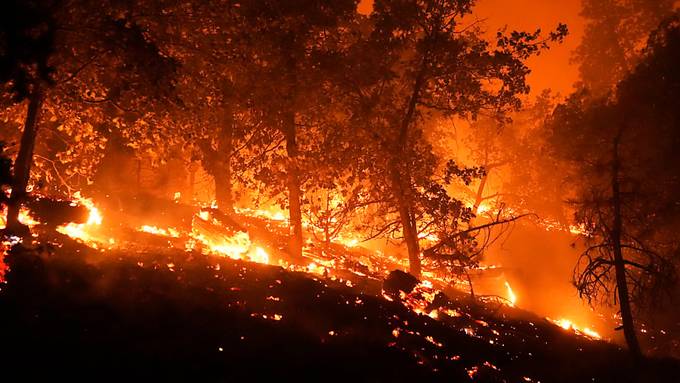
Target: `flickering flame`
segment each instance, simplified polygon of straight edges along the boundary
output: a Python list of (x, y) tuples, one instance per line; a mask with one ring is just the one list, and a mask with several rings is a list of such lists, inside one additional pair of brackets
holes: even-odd
[(32, 227), (40, 223), (40, 222), (34, 219), (30, 214), (29, 210), (26, 208), (22, 207), (20, 211), (18, 219), (20, 223), (21, 223), (27, 226)]
[(512, 289), (508, 281), (506, 279), (505, 284), (505, 286), (507, 290), (507, 298), (510, 303), (511, 304), (509, 305), (514, 307), (517, 301), (517, 297), (513, 290)]
[(477, 208), (477, 214), (483, 214), (492, 210), (492, 207), (488, 204), (484, 202), (482, 202)]
[(205, 245), (209, 253), (225, 256), (234, 259), (244, 259), (245, 254), (247, 254), (251, 246), (251, 242), (248, 234), (244, 232), (238, 232), (232, 236), (210, 236), (199, 232), (195, 230), (192, 234), (193, 238)]
[[(200, 226), (195, 226), (189, 235), (193, 240), (202, 244), (205, 246), (204, 250), (206, 253), (228, 257), (232, 259), (244, 260), (248, 260), (259, 263), (267, 264), (271, 261), (269, 255), (262, 247), (254, 247), (247, 232), (243, 232), (239, 231), (232, 235), (217, 234), (202, 230)], [(209, 211), (203, 210), (197, 214), (196, 218), (215, 224), (220, 224), (211, 215)], [(186, 246), (190, 251), (194, 246)]]
[(205, 221), (211, 220), (210, 219), (210, 215), (209, 211), (203, 210), (201, 210), (198, 214), (199, 218), (200, 218)]
[[(227, 229), (208, 209), (196, 213), (193, 229), (189, 232), (172, 227), (165, 228), (152, 225), (144, 225), (137, 228), (138, 231), (171, 238), (181, 238), (186, 241), (186, 249), (193, 250), (198, 244), (204, 253), (265, 264), (281, 264), (282, 260), (278, 259), (273, 263), (267, 251), (253, 242), (247, 232), (236, 231), (232, 234), (228, 230), (225, 235), (220, 229)], [(431, 271), (422, 273), (429, 279), (422, 282), (409, 294), (401, 294), (402, 302), (414, 312), (438, 320), (469, 315), (449, 308), (432, 309), (432, 304), (438, 291), (434, 287), (446, 285), (447, 281)], [(107, 242), (101, 235), (102, 215), (91, 199), (84, 198), (76, 192), (74, 204), (82, 205), (89, 210), (87, 222), (80, 224), (71, 223), (57, 227), (59, 232), (79, 240), (96, 249), (103, 243)], [(285, 266), (291, 269), (334, 278), (338, 265), (342, 263), (335, 259), (330, 260), (311, 251), (304, 251), (310, 263), (306, 266), (295, 265)], [(406, 266), (405, 260), (385, 255), (377, 250), (373, 256), (361, 261), (375, 273), (383, 273), (397, 265)], [(239, 209), (238, 213), (280, 222), (285, 225), (288, 220), (283, 211), (273, 208), (268, 210)], [(567, 319), (554, 320), (547, 318), (564, 329), (592, 339), (601, 339), (600, 334), (587, 327), (579, 327)], [(347, 233), (342, 236), (338, 236), (332, 241), (354, 248), (361, 240), (360, 233)], [(505, 296), (509, 306), (515, 306), (518, 298), (507, 280), (503, 282), (506, 292), (501, 291), (496, 294)], [(21, 209), (19, 221), (28, 226), (39, 224), (31, 216), (27, 209)], [(420, 239), (424, 241), (439, 241), (434, 234), (421, 234)], [(584, 228), (572, 226), (567, 229), (574, 234), (584, 234)], [(497, 265), (480, 265), (479, 270), (495, 269), (501, 267)], [(262, 316), (266, 319), (280, 320), (281, 316), (277, 314), (273, 316)], [(465, 328), (466, 335), (475, 336), (475, 330)], [(488, 211), (489, 207), (485, 205), (479, 207), (481, 212)], [(176, 203), (182, 196), (178, 191), (174, 196)], [(168, 268), (174, 271), (175, 264), (167, 264)], [(488, 326), (487, 322), (477, 321), (481, 326)], [(440, 344), (433, 339), (426, 339), (436, 345)], [(4, 224), (4, 216), (0, 216), (0, 224)], [(347, 279), (346, 284), (351, 287), (353, 283)], [(386, 299), (393, 300), (390, 296), (384, 295)], [(563, 225), (558, 230), (567, 230)]]
[(601, 335), (597, 332), (587, 327), (580, 327), (574, 324), (571, 320), (563, 318), (558, 320), (554, 320), (549, 318), (545, 318), (549, 321), (564, 329), (565, 330), (569, 330), (574, 332), (577, 334), (586, 336), (590, 338), (597, 339), (601, 339)]
[(250, 255), (250, 260), (253, 262), (267, 264), (269, 263), (269, 255), (264, 249), (260, 247), (256, 247), (255, 250), (254, 254)]
[(86, 222), (82, 224), (71, 223), (57, 227), (57, 231), (70, 237), (84, 242), (94, 248), (98, 248), (98, 243), (103, 242), (114, 243), (113, 239), (109, 239), (106, 241), (95, 235), (95, 231), (101, 226), (103, 219), (99, 210), (91, 199), (82, 197), (79, 191), (73, 195), (74, 199), (73, 206), (80, 205), (88, 209), (88, 218)]
[(362, 240), (358, 237), (343, 235), (338, 235), (337, 237), (333, 239), (333, 242), (336, 242), (350, 248), (356, 247), (361, 241)]
[(144, 225), (137, 229), (139, 231), (157, 235), (175, 238), (179, 238), (180, 234), (178, 230), (172, 227), (165, 229), (154, 226), (148, 225)]
[(237, 213), (251, 216), (259, 218), (263, 218), (275, 221), (287, 222), (288, 218), (287, 213), (275, 207), (271, 207), (270, 209), (260, 209), (238, 208), (234, 208)]
[[(31, 227), (40, 224), (40, 222), (34, 219), (31, 215), (28, 209), (24, 207), (22, 207), (19, 213), (18, 219), (21, 224)], [(4, 229), (6, 227), (7, 217), (7, 210), (3, 205), (3, 209), (0, 213), (0, 229)]]
[(307, 268), (307, 272), (322, 275), (326, 272), (326, 268), (323, 266), (318, 265), (314, 262), (312, 262), (308, 264)]
[(585, 227), (586, 226), (582, 224), (580, 225), (570, 225), (569, 228), (569, 232), (573, 234), (578, 235), (586, 236), (588, 233)]

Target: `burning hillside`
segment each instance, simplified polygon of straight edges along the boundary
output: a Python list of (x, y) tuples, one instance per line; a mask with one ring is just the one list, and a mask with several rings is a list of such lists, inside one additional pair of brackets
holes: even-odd
[[(295, 370), (286, 380), (428, 380), (529, 382), (564, 381), (646, 381), (676, 374), (680, 355), (680, 150), (680, 70), (680, 15), (676, 1), (581, 0), (563, 9), (581, 9), (576, 42), (558, 14), (537, 16), (540, 6), (528, 11), (516, 0), (502, 4), (522, 12), (520, 20), (546, 20), (534, 30), (488, 29), (499, 21), (484, 20), (493, 0), (238, 0), (173, 1), (165, 0), (7, 0), (0, 18), (0, 323), (9, 335), (0, 357), (32, 374), (31, 361), (64, 375), (103, 376), (103, 369), (132, 380), (244, 380)], [(566, 94), (532, 88), (532, 70), (551, 71), (542, 57), (571, 45), (580, 78)]]
[[(8, 256), (12, 269), (0, 296), (2, 306), (8, 308), (0, 320), (3, 327), (14, 329), (3, 340), (3, 360), (9, 361), (7, 372), (21, 372), (27, 379), (43, 375), (83, 378), (107, 370), (107, 376), (136, 380), (144, 377), (182, 379), (257, 379), (289, 376), (298, 379), (344, 379), (361, 380), (452, 379), (456, 381), (603, 381), (626, 381), (632, 370), (613, 367), (631, 365), (627, 354), (617, 347), (563, 330), (540, 317), (497, 303), (480, 303), (463, 294), (447, 297), (425, 282), (418, 284), (412, 292), (381, 296), (381, 285), (368, 278), (351, 280), (320, 274), (310, 265), (307, 271), (290, 271), (284, 268), (172, 248), (149, 250), (97, 250), (64, 237), (54, 238), (37, 247), (15, 247)], [(655, 362), (649, 377), (672, 373), (671, 365)], [(40, 360), (41, 370), (26, 368)]]
[[(324, 376), (328, 370), (343, 369), (337, 377), (372, 380), (416, 378), (488, 381), (541, 381), (601, 379), (607, 380), (627, 377), (626, 369), (611, 376), (614, 364), (628, 362), (628, 356), (618, 347), (597, 340), (601, 336), (588, 328), (581, 329), (566, 319), (555, 321), (514, 308), (520, 301), (507, 280), (493, 276), (503, 269), (498, 266), (482, 266), (479, 272), (492, 271), (486, 283), (496, 283), (496, 295), (472, 296), (463, 288), (469, 282), (438, 279), (434, 273), (427, 273), (433, 279), (413, 282), (389, 271), (404, 266), (396, 259), (387, 258), (381, 252), (335, 244), (329, 247), (308, 240), (302, 262), (293, 262), (286, 251), (285, 224), (265, 212), (226, 216), (213, 207), (187, 209), (190, 219), (177, 215), (175, 225), (163, 228), (147, 224), (137, 225), (135, 217), (127, 217), (132, 226), (108, 224), (104, 208), (80, 195), (71, 207), (87, 209), (82, 222), (58, 225), (55, 232), (35, 218), (25, 221), (35, 234), (32, 240), (23, 239), (8, 252), (7, 259), (12, 267), (0, 297), (2, 304), (12, 308), (3, 319), (5, 325), (15, 329), (4, 350), (12, 352), (6, 356), (20, 365), (22, 358), (46, 358), (51, 352), (61, 355), (48, 364), (56, 372), (73, 371), (75, 360), (89, 367), (79, 370), (84, 374), (102, 368), (113, 359), (119, 361), (119, 372), (190, 377), (265, 377), (282, 368), (294, 368), (298, 377), (312, 378)], [(268, 367), (258, 372), (238, 367), (256, 364)], [(25, 294), (40, 296), (24, 302)], [(674, 371), (663, 364), (663, 375)], [(27, 357), (37, 348), (38, 356)], [(277, 349), (291, 350), (282, 355)], [(301, 359), (291, 362), (291, 355)]]

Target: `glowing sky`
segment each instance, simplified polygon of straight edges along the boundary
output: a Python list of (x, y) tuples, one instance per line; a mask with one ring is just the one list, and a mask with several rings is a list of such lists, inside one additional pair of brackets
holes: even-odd
[[(579, 16), (581, 0), (479, 0), (474, 11), (474, 17), (485, 20), (489, 37), (493, 38), (497, 30), (507, 25), (508, 29), (533, 31), (537, 28), (547, 31), (555, 28), (559, 22), (566, 23), (570, 29), (570, 34), (562, 45), (553, 47), (550, 51), (545, 52), (538, 57), (532, 58), (529, 62), (532, 72), (528, 79), (534, 94), (545, 88), (550, 88), (565, 95), (572, 90), (572, 86), (578, 79), (577, 67), (570, 63), (572, 52), (578, 45), (582, 37), (583, 29), (583, 19)], [(373, 0), (362, 0), (358, 10), (363, 13), (368, 13), (372, 7)]]

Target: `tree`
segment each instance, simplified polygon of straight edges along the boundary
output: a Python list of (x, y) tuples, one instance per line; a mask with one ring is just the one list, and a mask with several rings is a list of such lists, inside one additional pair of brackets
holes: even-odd
[(259, 173), (260, 179), (266, 183), (273, 192), (281, 191), (285, 185), (290, 222), (290, 253), (294, 259), (301, 259), (303, 242), (302, 213), (303, 193), (302, 186), (309, 173), (304, 173), (306, 158), (311, 154), (304, 149), (317, 138), (314, 133), (324, 125), (329, 98), (328, 80), (336, 77), (331, 73), (338, 70), (343, 38), (347, 31), (346, 25), (352, 21), (356, 15), (357, 0), (297, 0), (293, 1), (250, 1), (240, 4), (238, 13), (243, 16), (245, 38), (249, 43), (244, 53), (244, 59), (248, 61), (248, 78), (252, 80), (252, 108), (262, 113), (267, 125), (275, 129), (270, 136), (275, 143), (281, 139), (285, 149), (283, 154), (274, 153), (273, 158), (282, 168)]
[(592, 95), (599, 97), (606, 94), (635, 67), (646, 39), (650, 32), (655, 29), (660, 22), (672, 12), (676, 0), (583, 0), (581, 14), (586, 20), (585, 33), (582, 42), (575, 52), (574, 59), (579, 65), (582, 85), (589, 89)]
[[(87, 125), (93, 135), (95, 125), (104, 124), (104, 116), (119, 117), (132, 109), (141, 110), (140, 106), (150, 99), (165, 99), (171, 86), (175, 63), (163, 56), (144, 35), (144, 31), (133, 17), (126, 2), (99, 4), (79, 0), (65, 1), (46, 1), (29, 2), (8, 15), (16, 20), (22, 33), (7, 33), (7, 58), (19, 57), (22, 61), (19, 70), (9, 70), (12, 89), (19, 99), (28, 98), (29, 102), (20, 145), (14, 168), (14, 180), (8, 218), (8, 231), (23, 231), (17, 219), (22, 201), (25, 197), (39, 128), (44, 122), (40, 115), (48, 114), (49, 122), (79, 143), (84, 135), (82, 126)], [(59, 161), (51, 160), (56, 172), (56, 163), (67, 162), (74, 148), (68, 148), (66, 156)], [(41, 53), (35, 59), (21, 50), (37, 50)], [(96, 161), (90, 161), (89, 170)]]
[[(496, 47), (484, 39), (476, 24), (464, 26), (462, 19), (471, 12), (473, 1), (432, 1), (416, 2), (400, 1), (376, 1), (370, 18), (371, 24), (365, 38), (353, 48), (359, 57), (352, 65), (355, 72), (361, 73), (361, 78), (348, 81), (348, 90), (351, 94), (352, 124), (362, 128), (363, 132), (353, 132), (353, 145), (363, 145), (355, 153), (363, 153), (362, 164), (370, 168), (357, 170), (372, 177), (371, 197), (383, 207), (379, 213), (384, 219), (376, 233), (392, 234), (400, 229), (408, 250), (410, 272), (418, 277), (421, 272), (421, 239), (435, 233), (440, 239), (438, 249), (460, 250), (460, 237), (456, 234), (474, 215), (461, 201), (448, 195), (445, 186), (456, 179), (468, 184), (484, 174), (482, 169), (466, 167), (436, 156), (428, 139), (440, 116), (474, 119), (481, 110), (488, 110), (499, 118), (521, 104), (518, 95), (529, 92), (524, 77), (530, 72), (523, 61), (547, 46), (547, 42), (560, 40), (566, 33), (566, 26), (562, 25), (544, 40), (539, 33), (513, 32), (507, 35), (499, 31)], [(465, 240), (464, 249), (472, 243)]]
[(16, 232), (19, 228), (18, 216), (21, 202), (24, 198), (30, 175), (30, 168), (37, 131), (37, 122), (43, 95), (43, 87), (49, 86), (51, 69), (48, 62), (54, 43), (55, 21), (50, 13), (50, 5), (39, 1), (9, 1), (4, 7), (0, 21), (1, 28), (0, 57), (0, 80), (13, 95), (15, 101), (21, 102), (27, 99), (28, 103), (20, 149), (15, 162), (12, 186), (7, 218), (7, 231)]
[(237, 179), (234, 173), (239, 171), (235, 158), (243, 151), (253, 148), (263, 139), (261, 119), (247, 107), (251, 104), (250, 92), (251, 82), (247, 75), (247, 61), (243, 59), (249, 48), (248, 42), (243, 33), (244, 19), (237, 11), (238, 7), (229, 1), (215, 0), (198, 3), (186, 4), (167, 3), (162, 12), (162, 18), (154, 23), (153, 37), (171, 56), (181, 63), (177, 89), (183, 106), (175, 114), (174, 130), (166, 132), (171, 137), (181, 137), (182, 146), (191, 152), (189, 161), (199, 160), (202, 166), (214, 179), (216, 201), (220, 209), (227, 213), (233, 212), (234, 196), (233, 186)]
[(556, 109), (548, 124), (552, 132), (552, 145), (555, 155), (572, 163), (570, 178), (578, 194), (573, 203), (576, 209), (576, 222), (586, 227), (588, 248), (583, 254), (575, 270), (574, 283), (580, 294), (589, 300), (613, 298), (613, 303), (619, 306), (625, 339), (631, 352), (638, 358), (642, 355), (635, 324), (635, 314), (661, 300), (675, 283), (680, 241), (677, 231), (678, 203), (680, 180), (677, 175), (679, 131), (680, 115), (672, 100), (677, 99), (680, 79), (676, 69), (680, 63), (677, 53), (680, 46), (680, 20), (677, 15), (666, 22), (652, 35), (640, 63), (619, 85), (615, 95), (596, 100), (578, 92)]
[(553, 175), (560, 173), (565, 165), (546, 154), (548, 145), (544, 125), (546, 117), (552, 113), (559, 98), (548, 90), (545, 90), (532, 101), (524, 100), (523, 109), (510, 114), (511, 121), (499, 121), (491, 116), (482, 116), (468, 127), (458, 127), (455, 138), (461, 149), (459, 156), (462, 160), (480, 165), (486, 171), (483, 177), (469, 187), (460, 187), (451, 191), (464, 197), (472, 207), (476, 217), (483, 219), (492, 217), (500, 210), (507, 207), (518, 213), (532, 213), (538, 225), (557, 224), (563, 227), (568, 226), (571, 218), (565, 205), (560, 202), (568, 197), (569, 188), (565, 186), (562, 179)]

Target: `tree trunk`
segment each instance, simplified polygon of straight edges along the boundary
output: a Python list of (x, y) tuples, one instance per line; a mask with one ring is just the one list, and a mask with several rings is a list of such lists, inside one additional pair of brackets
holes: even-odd
[(216, 167), (214, 174), (216, 198), (220, 210), (228, 214), (234, 212), (233, 190), (231, 164), (231, 159), (233, 148), (233, 138), (234, 122), (233, 115), (229, 109), (225, 113), (225, 120), (220, 130), (220, 135), (218, 139), (218, 145)]
[(215, 196), (218, 208), (223, 212), (227, 214), (233, 213), (232, 186), (230, 178), (230, 172), (225, 169), (221, 169), (218, 167), (215, 172), (214, 178)]
[(484, 199), (483, 195), (486, 185), (488, 178), (488, 171), (486, 172), (482, 178), (476, 194), (475, 201), (473, 207), (473, 213), (474, 213), (476, 217), (479, 213), (479, 208)]
[(465, 274), (467, 279), (470, 292), (470, 295), (473, 300), (475, 300), (475, 295), (472, 281), (469, 273), (467, 269), (464, 269)]
[(289, 194), (288, 198), (289, 204), (290, 246), (290, 253), (293, 258), (301, 259), (303, 242), (301, 203), (301, 191), (298, 166), (297, 162), (298, 148), (296, 138), (295, 116), (293, 112), (288, 113), (284, 122), (284, 130), (288, 160), (287, 171), (287, 186)]
[(613, 247), (614, 263), (619, 302), (625, 340), (630, 351), (636, 359), (640, 359), (642, 354), (635, 330), (635, 326), (630, 303), (624, 259), (622, 252), (621, 238), (622, 234), (621, 197), (619, 179), (620, 165), (618, 153), (619, 137), (617, 137), (614, 144), (611, 185), (612, 189), (612, 201), (614, 213), (614, 220), (611, 232), (611, 242)]
[(417, 236), (417, 232), (412, 215), (408, 199), (404, 190), (402, 177), (395, 159), (391, 165), (391, 171), (392, 187), (397, 204), (404, 240), (407, 246), (409, 261), (409, 273), (420, 279), (421, 271), (421, 266), (419, 242)]
[(401, 224), (404, 238), (407, 246), (409, 259), (409, 272), (417, 278), (420, 278), (421, 270), (420, 252), (419, 243), (415, 219), (412, 213), (411, 205), (404, 188), (404, 182), (410, 182), (410, 177), (405, 177), (401, 172), (398, 165), (398, 161), (403, 160), (407, 152), (409, 133), (409, 128), (413, 120), (420, 94), (425, 82), (425, 76), (427, 68), (427, 52), (421, 61), (419, 69), (415, 79), (411, 95), (406, 104), (404, 114), (400, 126), (396, 149), (392, 156), (390, 163), (390, 172), (392, 191), (397, 204)]
[(36, 88), (29, 98), (29, 103), (18, 154), (14, 166), (12, 189), (9, 204), (7, 218), (7, 231), (11, 233), (20, 233), (24, 228), (18, 219), (21, 206), (26, 196), (26, 190), (30, 176), (32, 161), (36, 138), (39, 126), (38, 123), (42, 102), (42, 92)]

